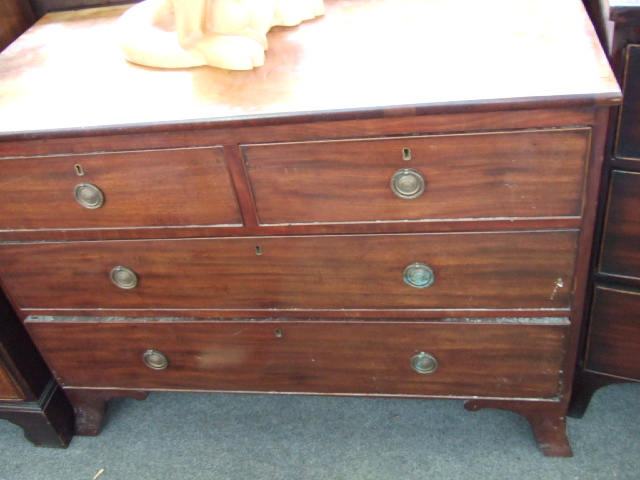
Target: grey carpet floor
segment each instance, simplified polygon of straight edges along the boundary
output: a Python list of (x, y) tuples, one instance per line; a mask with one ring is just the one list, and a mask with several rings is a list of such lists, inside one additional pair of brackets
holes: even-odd
[(0, 480), (91, 480), (103, 468), (98, 480), (283, 480), (287, 479), (386, 480), (490, 479), (499, 480), (557, 479), (561, 480), (640, 479), (640, 384), (623, 384), (606, 387), (597, 392), (583, 420), (569, 419), (568, 432), (575, 456), (568, 459), (543, 457), (535, 444), (528, 423), (516, 413), (493, 410), (467, 412), (460, 401), (397, 399), (167, 393), (152, 393), (145, 401), (119, 399), (110, 401), (102, 434), (97, 437), (75, 437), (67, 450), (37, 448), (25, 440), (20, 429), (7, 421), (0, 421)]

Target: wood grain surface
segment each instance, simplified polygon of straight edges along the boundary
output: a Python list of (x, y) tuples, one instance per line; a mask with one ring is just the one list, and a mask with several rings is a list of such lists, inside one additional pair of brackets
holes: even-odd
[[(0, 229), (11, 230), (115, 228), (209, 225), (240, 225), (242, 221), (235, 192), (232, 185), (222, 147), (133, 151), (84, 155), (32, 157), (0, 160)], [(83, 183), (91, 184), (99, 188), (104, 196), (104, 205), (97, 209), (87, 209), (77, 202), (74, 195), (75, 186)]]
[(0, 132), (56, 131), (100, 127), (116, 130), (128, 126), (200, 121), (218, 127), (234, 121), (247, 124), (316, 121), (329, 114), (336, 118), (356, 112), (361, 116), (411, 115), (424, 109), (463, 104), (483, 109), (541, 106), (610, 104), (618, 101), (618, 87), (580, 0), (485, 0), (460, 0), (456, 4), (455, 28), (451, 28), (451, 1), (447, 0), (326, 0), (327, 15), (294, 28), (276, 27), (268, 35), (269, 46), (265, 66), (248, 72), (232, 72), (209, 67), (171, 71), (139, 67), (127, 63), (119, 49), (114, 22), (125, 9), (119, 6), (46, 15), (29, 33), (0, 56)]
[(24, 396), (7, 372), (0, 363), (0, 401), (19, 401), (24, 400)]
[[(384, 235), (354, 235), (177, 240), (0, 244), (0, 271), (5, 284), (23, 310), (46, 309), (93, 310), (97, 316), (104, 309), (209, 309), (214, 316), (224, 315), (225, 310), (261, 310), (274, 316), (278, 310), (303, 310), (330, 309), (341, 315), (347, 310), (391, 309), (410, 310), (453, 309), (463, 312), (467, 309), (570, 309), (577, 237), (576, 230), (539, 232)], [(407, 285), (402, 278), (405, 268), (420, 262), (434, 269), (435, 281), (431, 287), (419, 289)], [(131, 290), (122, 290), (111, 283), (110, 271), (117, 266), (129, 267), (139, 275), (139, 285)]]
[[(215, 391), (243, 391), (421, 396), (466, 396), (555, 398), (558, 394), (563, 346), (567, 329), (560, 319), (549, 324), (526, 322), (508, 324), (472, 322), (435, 323), (377, 322), (308, 322), (292, 321), (242, 322), (174, 321), (80, 320), (61, 317), (37, 317), (27, 320), (28, 328), (44, 352), (53, 370), (65, 387), (131, 388), (136, 389), (191, 389)], [(427, 352), (436, 357), (440, 367), (432, 374), (419, 374), (411, 368), (410, 359), (419, 352)], [(149, 349), (160, 351), (168, 358), (169, 367), (161, 371), (153, 371), (143, 363), (142, 356)]]
[[(359, 140), (243, 145), (242, 150), (260, 222), (264, 224), (409, 220), (515, 217), (577, 217), (581, 215), (586, 160), (590, 141), (590, 129), (557, 130), (400, 137)], [(426, 184), (425, 193), (418, 198), (408, 200), (396, 197), (389, 185), (395, 171), (413, 169), (422, 175)], [(406, 160), (404, 149), (410, 149)]]

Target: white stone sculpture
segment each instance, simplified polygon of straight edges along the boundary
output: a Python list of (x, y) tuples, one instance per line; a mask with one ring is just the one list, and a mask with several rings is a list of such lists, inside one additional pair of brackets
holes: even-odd
[(184, 68), (207, 65), (233, 70), (249, 70), (264, 64), (267, 42), (266, 33), (274, 26), (292, 26), (324, 14), (324, 0), (144, 0), (127, 10), (119, 20), (121, 46), (128, 60), (141, 65), (165, 68)]

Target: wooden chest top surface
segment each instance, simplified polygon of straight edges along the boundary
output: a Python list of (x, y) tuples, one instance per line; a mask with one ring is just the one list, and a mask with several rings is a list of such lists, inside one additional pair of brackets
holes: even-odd
[(0, 56), (0, 135), (94, 128), (119, 129), (123, 127), (172, 123), (210, 122), (211, 127), (238, 124), (260, 125), (327, 118), (364, 118), (418, 114), (436, 108), (474, 105), (474, 109), (530, 104), (546, 106), (562, 104), (605, 105), (617, 102), (618, 89), (580, 0), (458, 0), (454, 10), (460, 14), (454, 18), (449, 0), (326, 0), (327, 15), (296, 27), (275, 27), (268, 35), (269, 46), (265, 65), (252, 71), (229, 71), (208, 67), (169, 71), (140, 67), (126, 62), (119, 49), (115, 21), (126, 7), (110, 7), (48, 14)]

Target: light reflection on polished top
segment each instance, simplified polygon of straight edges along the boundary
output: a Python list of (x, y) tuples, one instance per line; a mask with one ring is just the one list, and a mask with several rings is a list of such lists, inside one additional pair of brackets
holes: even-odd
[[(450, 0), (326, 0), (326, 15), (293, 27), (274, 27), (268, 35), (269, 46), (264, 66), (250, 71), (228, 71), (209, 66), (170, 71), (137, 66), (125, 60), (114, 37), (114, 23), (127, 7), (113, 7), (49, 14), (0, 56), (0, 133), (198, 121), (224, 122), (236, 120), (303, 115), (307, 112), (341, 112), (365, 109), (383, 114), (409, 104), (414, 108), (461, 103), (513, 102), (547, 98), (552, 101), (564, 98), (585, 103), (609, 103), (618, 96), (618, 88), (586, 15), (573, 14), (580, 0), (459, 0), (456, 4), (457, 17), (452, 17)], [(572, 15), (561, 14), (567, 8)]]

